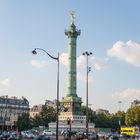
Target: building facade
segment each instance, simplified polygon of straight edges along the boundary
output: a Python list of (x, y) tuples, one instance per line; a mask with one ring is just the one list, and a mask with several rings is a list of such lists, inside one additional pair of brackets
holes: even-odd
[(108, 110), (104, 109), (97, 109), (96, 112), (96, 114), (104, 114), (109, 115), (110, 114)]
[(29, 114), (31, 118), (33, 118), (37, 115), (39, 115), (39, 114), (42, 110), (42, 106), (44, 105), (40, 104), (39, 105), (35, 105), (31, 108), (30, 109)]
[(7, 95), (5, 96), (0, 96), (0, 126), (2, 130), (5, 127), (9, 127), (13, 128), (11, 127), (16, 126), (16, 123), (18, 119), (18, 116), (22, 115), (22, 113), (28, 113), (29, 111), (29, 102), (26, 98), (22, 97), (23, 98), (19, 99), (18, 98), (14, 96), (12, 97), (8, 97)]
[[(30, 109), (29, 113), (30, 117), (34, 118), (36, 115), (40, 115), (39, 114), (42, 110), (43, 104), (38, 104), (40, 105), (35, 105), (32, 107)], [(45, 105), (46, 105), (50, 107), (54, 107), (52, 108), (56, 109), (56, 102), (57, 104), (56, 100), (50, 101), (52, 100), (47, 100), (45, 101)]]

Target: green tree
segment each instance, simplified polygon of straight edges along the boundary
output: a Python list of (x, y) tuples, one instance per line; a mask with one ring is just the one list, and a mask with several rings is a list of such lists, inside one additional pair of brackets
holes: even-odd
[(110, 128), (111, 126), (111, 119), (110, 115), (103, 113), (98, 113), (100, 114), (96, 114), (95, 123), (96, 128), (97, 127), (104, 128)]
[(33, 127), (37, 127), (40, 126), (41, 122), (41, 119), (39, 115), (37, 114), (34, 118), (30, 118), (31, 122), (31, 126)]
[(24, 113), (20, 116), (19, 117), (18, 115), (17, 126), (19, 130), (26, 130), (31, 128), (30, 118), (29, 117), (29, 113)]
[(47, 128), (48, 127), (48, 123), (53, 122), (57, 121), (56, 120), (56, 111), (53, 107), (49, 106), (47, 105), (49, 104), (44, 103), (46, 104), (42, 106), (42, 110), (39, 115), (39, 118), (37, 119), (40, 119), (40, 125), (44, 126), (44, 124)]
[(123, 111), (119, 111), (115, 113), (115, 117), (116, 117), (118, 121), (118, 125), (120, 121), (120, 125), (123, 125), (124, 127), (125, 123), (125, 112)]
[(127, 110), (125, 117), (125, 121), (126, 125), (131, 126), (137, 126), (135, 125), (140, 126), (140, 106), (134, 106), (136, 107), (132, 107)]
[(48, 104), (48, 100), (47, 99), (45, 103), (42, 107), (42, 109), (40, 113), (33, 118), (31, 118), (31, 123), (32, 127), (44, 126), (48, 127), (48, 123), (53, 122), (57, 121), (56, 120), (56, 107), (53, 107)]
[[(95, 118), (95, 112), (90, 108), (88, 108), (88, 117), (89, 115), (88, 120), (90, 122), (94, 122)], [(82, 106), (81, 112), (82, 110), (83, 115), (87, 115), (86, 114), (87, 109), (86, 106)]]
[[(89, 118), (88, 116), (89, 120), (87, 121), (94, 123), (95, 123), (95, 127), (102, 127), (107, 128), (111, 127), (112, 123), (111, 125), (111, 115), (102, 113), (98, 114), (95, 114), (97, 113), (90, 108), (88, 108), (88, 110)], [(83, 115), (86, 115), (86, 106), (82, 106), (82, 109)]]

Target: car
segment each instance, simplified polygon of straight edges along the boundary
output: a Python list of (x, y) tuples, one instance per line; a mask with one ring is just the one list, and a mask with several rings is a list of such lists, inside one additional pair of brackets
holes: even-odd
[(10, 134), (7, 132), (5, 131), (4, 130), (0, 136), (0, 140), (4, 140), (9, 138)]
[(122, 138), (126, 138), (128, 136), (125, 134), (120, 134), (120, 136), (118, 137)]
[(44, 130), (42, 134), (43, 135), (56, 135), (56, 133), (52, 131), (48, 130)]
[(61, 135), (63, 135), (67, 133), (67, 130), (62, 130), (61, 133)]
[[(88, 138), (91, 140), (93, 140), (97, 138), (97, 136), (96, 132), (88, 132)], [(86, 132), (84, 134), (86, 137)]]
[(110, 140), (114, 139), (112, 140), (119, 140), (120, 135), (117, 133), (112, 133), (110, 137), (109, 138)]
[(98, 132), (98, 137), (100, 138), (104, 138), (105, 137), (105, 133), (103, 132)]
[(38, 136), (33, 139), (35, 140), (50, 140), (50, 137), (46, 135), (38, 135)]
[(78, 132), (76, 133), (76, 137), (78, 140), (85, 139), (86, 139), (86, 134), (85, 136), (84, 132)]
[(25, 138), (30, 139), (34, 138), (35, 137), (33, 133), (27, 131), (25, 135)]
[(97, 134), (94, 132), (89, 132), (88, 134), (88, 138), (92, 140), (96, 139), (97, 138)]

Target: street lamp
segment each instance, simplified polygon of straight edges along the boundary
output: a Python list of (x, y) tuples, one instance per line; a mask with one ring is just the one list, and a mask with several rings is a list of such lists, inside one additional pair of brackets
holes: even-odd
[(44, 52), (51, 58), (55, 60), (57, 60), (57, 69), (58, 67), (57, 74), (57, 105), (56, 118), (56, 140), (58, 140), (58, 119), (59, 105), (59, 52), (57, 57), (54, 57), (48, 53), (48, 52), (41, 48), (35, 48), (32, 52), (32, 54), (35, 54), (36, 56), (37, 52), (36, 50), (40, 50)]
[[(121, 106), (122, 101), (118, 101), (119, 107), (119, 112), (121, 116)], [(120, 134), (121, 124), (121, 117), (120, 115), (119, 118), (119, 123), (118, 121), (119, 125), (119, 132)]]
[(4, 128), (8, 127), (7, 126), (7, 115), (8, 105), (7, 107), (8, 103), (8, 96), (6, 94), (5, 99), (6, 105), (5, 110), (4, 123)]
[(91, 70), (91, 67), (88, 66), (88, 58), (91, 54), (92, 56), (92, 52), (87, 52), (87, 51), (82, 54), (85, 55), (86, 55), (86, 60), (87, 68), (86, 77), (87, 75), (86, 80), (86, 134), (88, 140), (88, 120), (89, 116), (88, 111), (88, 75)]
[(71, 123), (72, 123), (70, 118), (68, 116), (67, 121), (68, 126), (69, 124), (69, 136), (70, 140), (71, 140)]
[(2, 127), (1, 125), (2, 129), (2, 133), (3, 131), (3, 122), (4, 124), (3, 119), (3, 108), (1, 106), (1, 121)]
[(119, 111), (121, 111), (121, 105), (122, 101), (118, 101), (119, 107)]

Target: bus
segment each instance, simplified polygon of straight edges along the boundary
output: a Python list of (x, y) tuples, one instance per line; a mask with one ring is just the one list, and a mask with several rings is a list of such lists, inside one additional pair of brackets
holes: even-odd
[(139, 127), (121, 127), (120, 133), (122, 134), (131, 135), (129, 136), (134, 136), (138, 134), (139, 134)]

